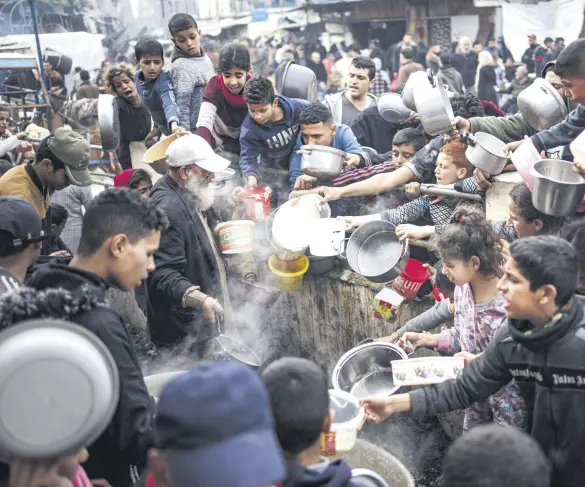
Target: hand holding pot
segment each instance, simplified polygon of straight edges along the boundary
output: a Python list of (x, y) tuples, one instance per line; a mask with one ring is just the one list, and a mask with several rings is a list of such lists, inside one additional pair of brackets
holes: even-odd
[(429, 237), (429, 226), (420, 226), (409, 224), (401, 224), (396, 227), (396, 235), (400, 241), (407, 239), (411, 239), (418, 240), (423, 239)]
[(308, 190), (313, 188), (318, 181), (318, 178), (308, 175), (304, 175), (297, 177), (294, 187), (295, 190)]
[(473, 172), (473, 176), (479, 187), (484, 190), (492, 186), (492, 183), (489, 181), (490, 175), (489, 173), (485, 172), (478, 168), (475, 168)]
[(582, 176), (585, 177), (585, 162), (574, 161), (574, 166), (573, 166), (575, 171)]
[(401, 338), (401, 342), (410, 341), (413, 346), (414, 346), (415, 350), (419, 348), (426, 347), (430, 347), (435, 348), (438, 344), (438, 335), (426, 333), (406, 332)]
[(420, 196), (421, 192), (420, 187), (421, 187), (420, 183), (416, 182), (412, 182), (405, 185), (404, 189), (406, 194), (409, 199), (414, 199)]
[(289, 199), (293, 199), (308, 194), (319, 194), (322, 198), (320, 204), (323, 205), (327, 202), (337, 200), (341, 198), (343, 193), (343, 188), (332, 187), (328, 187), (320, 186), (322, 187), (315, 188), (311, 190), (304, 190), (294, 191), (289, 195)]
[(388, 336), (383, 337), (373, 340), (379, 342), (395, 343), (399, 340), (400, 336), (399, 332), (395, 332)]
[(360, 400), (360, 406), (364, 407), (366, 420), (378, 423), (385, 420), (396, 412), (393, 407), (392, 402), (386, 397), (371, 397)]
[(347, 169), (354, 166), (358, 166), (360, 163), (360, 156), (357, 154), (347, 154), (345, 158), (344, 157), (344, 161), (343, 165), (344, 169)]
[(470, 121), (462, 117), (457, 116), (453, 121), (453, 124), (456, 128), (459, 133), (463, 133), (468, 132), (471, 130), (471, 126)]
[(520, 147), (520, 145), (526, 140), (522, 140), (513, 142), (507, 144), (507, 146), (510, 151), (514, 151)]
[(224, 310), (220, 303), (215, 299), (208, 296), (203, 303), (202, 310), (207, 320), (211, 323), (216, 323), (216, 313), (223, 314)]

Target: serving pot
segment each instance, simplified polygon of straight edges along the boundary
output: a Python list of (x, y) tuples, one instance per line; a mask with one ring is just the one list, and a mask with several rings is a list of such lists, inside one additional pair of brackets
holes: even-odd
[(497, 138), (487, 133), (482, 132), (478, 132), (474, 135), (467, 133), (465, 136), (465, 140), (468, 146), (465, 153), (466, 157), (473, 166), (492, 175), (497, 175), (501, 173), (508, 161), (508, 155), (509, 151), (506, 144)]
[(573, 214), (579, 206), (585, 194), (585, 178), (575, 172), (571, 162), (555, 159), (545, 159), (535, 163), (531, 171), (532, 179), (532, 202), (535, 208), (545, 214), (558, 217), (564, 217)]
[(384, 93), (377, 99), (377, 106), (380, 116), (386, 121), (390, 123), (400, 123), (405, 121), (410, 116), (411, 110), (405, 106), (400, 95), (396, 93)]
[(3, 331), (0, 337), (0, 450), (2, 457), (41, 458), (55, 458), (64, 453), (75, 451), (97, 439), (110, 422), (117, 407), (119, 395), (119, 380), (117, 366), (109, 351), (100, 339), (84, 328), (62, 320), (43, 319), (27, 321)]
[(417, 108), (414, 96), (414, 92), (420, 88), (428, 88), (428, 73), (423, 71), (418, 71), (411, 74), (408, 79), (406, 83), (400, 96), (403, 103), (408, 109), (412, 111), (417, 112)]
[(215, 193), (216, 197), (224, 197), (230, 195), (233, 191), (235, 187), (235, 180), (236, 170), (229, 168), (227, 168), (215, 174), (211, 184), (215, 189)]
[(279, 91), (283, 96), (290, 98), (297, 98), (307, 100), (311, 103), (319, 101), (319, 91), (316, 76), (313, 71), (306, 67), (297, 64), (293, 61), (289, 61), (285, 67)]
[(101, 146), (104, 151), (116, 151), (120, 143), (120, 127), (118, 107), (115, 101), (115, 96), (108, 94), (100, 94), (98, 100), (97, 108), (98, 114), (98, 121), (100, 130)]
[(355, 230), (348, 240), (347, 245), (346, 257), (351, 269), (375, 283), (383, 283), (391, 281), (397, 277), (404, 271), (410, 255), (407, 240), (400, 242), (396, 236), (394, 225), (384, 220), (378, 220), (365, 223)]
[(395, 360), (407, 359), (407, 353), (396, 344), (384, 342), (375, 342), (369, 339), (345, 353), (337, 362), (332, 373), (332, 384), (334, 389), (348, 392), (359, 399), (370, 396), (388, 396), (394, 393), (399, 387), (394, 385), (391, 362)]
[(565, 118), (568, 113), (568, 108), (563, 99), (552, 85), (547, 81), (542, 78), (536, 78), (532, 84), (521, 92), (517, 98), (518, 107), (524, 118), (532, 128), (538, 131), (548, 129)]
[(339, 260), (337, 256), (319, 256), (307, 255), (309, 262), (309, 267), (305, 275), (315, 276), (322, 275), (332, 270), (335, 266)]
[(453, 124), (454, 114), (449, 100), (448, 93), (442, 83), (438, 82), (436, 78), (432, 76), (432, 72), (428, 69), (427, 74), (427, 81), (426, 85), (423, 83), (414, 90), (414, 99), (421, 122), (426, 133), (432, 136), (443, 134), (453, 130)]
[(296, 153), (302, 155), (301, 164), (301, 169), (303, 173), (321, 179), (331, 179), (340, 175), (342, 171), (344, 160), (346, 156), (345, 152), (331, 147), (316, 145), (303, 145)]

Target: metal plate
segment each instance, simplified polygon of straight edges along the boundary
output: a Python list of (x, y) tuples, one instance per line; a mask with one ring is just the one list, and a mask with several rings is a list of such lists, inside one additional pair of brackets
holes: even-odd
[(119, 379), (116, 365), (110, 353), (102, 341), (83, 327), (59, 320), (45, 320), (26, 321), (0, 334), (0, 449), (3, 455), (27, 458), (41, 458), (56, 457), (66, 452), (74, 451), (96, 440), (110, 422), (117, 407), (119, 394)]
[(104, 151), (116, 151), (120, 143), (120, 127), (118, 107), (114, 96), (107, 94), (100, 94), (98, 100), (98, 117), (102, 147)]

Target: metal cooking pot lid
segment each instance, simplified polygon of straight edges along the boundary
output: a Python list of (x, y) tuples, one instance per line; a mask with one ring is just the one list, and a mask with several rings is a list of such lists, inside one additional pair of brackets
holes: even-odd
[(215, 174), (213, 180), (214, 181), (218, 182), (230, 180), (230, 179), (234, 178), (235, 174), (235, 170), (230, 168), (228, 168), (216, 173)]
[(28, 458), (40, 458), (55, 457), (92, 443), (101, 434), (112, 418), (117, 406), (119, 394), (119, 382), (116, 364), (105, 345), (94, 335), (80, 326), (59, 320), (33, 320), (18, 325), (0, 333), (0, 450), (3, 455)]
[(120, 143), (120, 127), (118, 106), (115, 100), (115, 97), (109, 94), (99, 94), (98, 103), (97, 107), (98, 111), (98, 121), (100, 129), (101, 142), (103, 150), (108, 151), (116, 151)]

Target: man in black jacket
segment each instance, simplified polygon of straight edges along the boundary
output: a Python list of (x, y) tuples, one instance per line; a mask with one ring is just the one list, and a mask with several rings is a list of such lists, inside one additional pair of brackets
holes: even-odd
[[(526, 66), (529, 74), (535, 73), (535, 66), (536, 62), (535, 57), (535, 52), (543, 48), (536, 42), (536, 35), (530, 34), (528, 37), (529, 46), (524, 53), (521, 59)], [(536, 73), (539, 77), (540, 72)]]
[(517, 382), (531, 417), (530, 431), (554, 465), (552, 487), (579, 487), (585, 485), (585, 463), (582, 458), (585, 445), (585, 322), (583, 305), (573, 297), (578, 285), (578, 257), (570, 243), (549, 235), (517, 239), (510, 247), (511, 258), (506, 262), (503, 275), (498, 286), (504, 297), (504, 306), (509, 323), (502, 327), (483, 353), (469, 364), (458, 379), (388, 398), (366, 398), (362, 401), (369, 419), (380, 421), (397, 412), (412, 411), (417, 414), (430, 415), (466, 408), (476, 401), (485, 400), (513, 379)]
[[(216, 313), (229, 314), (229, 298), (224, 265), (216, 246), (204, 212), (212, 207), (214, 200), (214, 189), (210, 184), (214, 173), (227, 168), (230, 164), (228, 160), (216, 155), (204, 139), (196, 135), (186, 135), (173, 142), (167, 150), (167, 161), (170, 167), (169, 172), (157, 182), (150, 195), (154, 204), (166, 213), (171, 225), (162, 233), (160, 248), (155, 254), (156, 269), (149, 277), (147, 283), (147, 318), (152, 341), (156, 346), (171, 348), (181, 343), (191, 347), (191, 353), (204, 354), (205, 343), (217, 333), (215, 326)], [(183, 340), (188, 336), (193, 337), (193, 344)], [(222, 297), (223, 307), (214, 296)]]
[[(97, 335), (109, 349), (117, 365), (120, 383), (120, 395), (114, 418), (96, 442), (88, 446), (90, 457), (84, 467), (91, 478), (104, 478), (114, 487), (130, 487), (138, 478), (138, 467), (144, 466), (148, 449), (152, 446), (152, 421), (154, 413), (154, 401), (149, 397), (129, 334), (122, 319), (108, 306), (106, 295), (109, 285), (127, 292), (139, 285), (154, 268), (153, 255), (159, 244), (161, 231), (169, 225), (165, 215), (150, 202), (142, 200), (138, 193), (125, 189), (112, 189), (103, 192), (94, 199), (83, 220), (81, 239), (77, 254), (68, 265), (56, 261), (40, 268), (27, 284), (38, 291), (34, 293), (44, 297), (37, 306), (32, 306), (29, 318), (58, 317), (77, 323)], [(3, 321), (6, 315), (0, 311)], [(29, 297), (22, 302), (29, 302)]]

